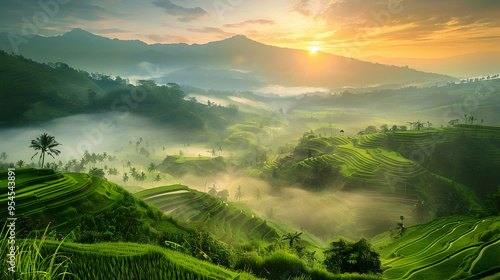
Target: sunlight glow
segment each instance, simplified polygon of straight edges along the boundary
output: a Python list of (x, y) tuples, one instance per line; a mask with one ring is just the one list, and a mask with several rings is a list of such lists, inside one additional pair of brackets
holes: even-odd
[(312, 54), (317, 53), (315, 52), (322, 50), (318, 47), (316, 46), (314, 46), (310, 48), (311, 53), (314, 53)]

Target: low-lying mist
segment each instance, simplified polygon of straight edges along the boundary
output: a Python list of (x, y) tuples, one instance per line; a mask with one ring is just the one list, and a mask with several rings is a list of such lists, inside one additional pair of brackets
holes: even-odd
[[(369, 194), (361, 192), (350, 192), (327, 190), (318, 193), (294, 188), (284, 188), (277, 190), (264, 181), (235, 173), (229, 172), (215, 176), (199, 177), (191, 174), (175, 180), (187, 185), (191, 188), (204, 192), (206, 184), (207, 190), (215, 184), (218, 191), (229, 190), (229, 201), (241, 202), (264, 218), (269, 219), (286, 220), (312, 233), (326, 241), (340, 235), (352, 239), (357, 239), (362, 236), (371, 237), (381, 232), (394, 228), (400, 220), (400, 216), (404, 216), (406, 225), (411, 225), (416, 223), (413, 219), (414, 201), (395, 196), (384, 196), (377, 194)], [(245, 198), (237, 200), (235, 195), (240, 185)]]

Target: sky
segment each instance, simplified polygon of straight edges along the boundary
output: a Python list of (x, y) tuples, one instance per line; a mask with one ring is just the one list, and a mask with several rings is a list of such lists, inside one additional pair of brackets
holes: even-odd
[(10, 32), (21, 34), (28, 32), (46, 36), (61, 35), (77, 27), (105, 37), (132, 40), (140, 40), (150, 44), (157, 43), (195, 43), (202, 44), (227, 38), (236, 35), (244, 35), (254, 40), (270, 45), (300, 49), (313, 49), (350, 57), (363, 58), (377, 55), (387, 57), (438, 58), (477, 52), (500, 51), (500, 1), (496, 0), (140, 0), (0, 0), (0, 32)]

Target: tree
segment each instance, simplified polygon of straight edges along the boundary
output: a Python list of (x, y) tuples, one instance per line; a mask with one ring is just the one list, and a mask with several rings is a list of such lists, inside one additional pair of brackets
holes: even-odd
[(104, 173), (103, 169), (97, 168), (93, 167), (95, 168), (92, 168), (89, 172), (90, 175), (99, 177), (104, 178), (106, 177), (104, 177), (105, 175), (105, 171)]
[(151, 174), (152, 180), (152, 187), (154, 183), (154, 181), (153, 172), (157, 170), (157, 168), (155, 164), (154, 163), (150, 163), (150, 165), (148, 167), (148, 172), (152, 173)]
[(118, 170), (115, 168), (109, 168), (108, 171), (108, 175), (119, 175)]
[(22, 160), (20, 160), (15, 164), (19, 167), (17, 168), (22, 168), (25, 164), (26, 163)]
[(58, 155), (62, 152), (54, 148), (62, 144), (60, 144), (56, 141), (54, 136), (52, 136), (46, 133), (43, 133), (38, 137), (34, 140), (31, 140), (31, 145), (28, 147), (32, 148), (37, 151), (39, 150), (41, 152), (37, 152), (30, 158), (33, 159), (37, 154), (41, 153), (40, 154), (39, 162), (41, 159), (42, 163), (42, 169), (44, 166), (45, 158), (45, 154), (47, 154), (54, 158), (55, 158), (54, 155)]
[(366, 127), (364, 131), (364, 134), (370, 134), (377, 133), (377, 130), (375, 126), (371, 125), (370, 125)]
[(208, 194), (214, 197), (218, 196), (217, 195), (217, 189), (218, 189), (216, 185), (215, 186), (215, 182), (212, 187), (209, 189)]
[(393, 125), (391, 128), (391, 131), (395, 132), (395, 131), (399, 130), (398, 129), (397, 125)]
[(469, 118), (471, 126), (472, 125), (473, 125), (475, 120), (476, 120), (478, 119), (473, 116), (470, 116)]
[(8, 156), (6, 152), (2, 152), (0, 155), (0, 160), (5, 160), (9, 157)]
[(293, 243), (295, 242), (299, 242), (301, 239), (300, 235), (304, 234), (302, 233), (304, 232), (297, 233), (299, 232), (294, 232), (296, 233), (289, 233), (285, 234), (282, 238), (284, 240), (289, 240), (289, 244), (291, 248), (293, 247)]
[(146, 178), (146, 174), (142, 171), (141, 172), (138, 178), (139, 178), (139, 181), (141, 181), (141, 188), (143, 184), (143, 182), (144, 182)]
[(384, 124), (380, 126), (381, 132), (382, 132), (384, 133), (389, 131), (388, 125), (386, 124)]
[(123, 182), (127, 182), (129, 178), (126, 172), (124, 172), (122, 178)]
[(228, 190), (223, 190), (217, 193), (217, 198), (218, 198), (223, 201), (226, 202), (229, 196), (229, 194)]
[(240, 200), (245, 197), (245, 195), (242, 191), (241, 189), (241, 185), (239, 185), (237, 189), (237, 191), (235, 195), (235, 198), (238, 200)]
[(154, 179), (155, 182), (157, 183), (161, 181), (161, 175), (159, 174), (158, 173)]
[(349, 242), (343, 239), (331, 243), (331, 248), (324, 252), (326, 256), (324, 263), (329, 271), (333, 273), (350, 273), (373, 274), (382, 272), (380, 259), (380, 255), (371, 248), (371, 245), (367, 239), (362, 238), (357, 242)]

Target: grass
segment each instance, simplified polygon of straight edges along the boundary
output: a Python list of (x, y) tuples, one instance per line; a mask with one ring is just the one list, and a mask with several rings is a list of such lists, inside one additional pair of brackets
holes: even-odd
[[(111, 243), (89, 244), (78, 244), (66, 242), (60, 246), (60, 252), (71, 257), (72, 262), (67, 268), (81, 279), (149, 279), (153, 280), (160, 279), (185, 280), (192, 279), (208, 280), (225, 279), (234, 279), (238, 276), (242, 279), (252, 280), (257, 278), (245, 273), (238, 273), (186, 255), (182, 253), (162, 248), (158, 246), (132, 243)], [(53, 242), (53, 246), (57, 245)]]
[[(399, 239), (395, 241), (388, 235), (380, 235), (372, 239), (374, 246), (379, 248), (385, 269), (384, 276), (388, 279), (448, 279), (459, 276), (463, 278), (483, 276), (494, 273), (500, 267), (498, 263), (500, 243), (500, 217), (491, 217), (483, 219), (477, 219), (457, 216), (443, 219), (439, 219), (425, 225), (408, 228), (406, 233)], [(485, 232), (494, 232), (488, 238), (483, 237)]]
[(52, 242), (53, 250), (47, 250), (47, 231), (49, 227), (47, 227), (40, 238), (36, 237), (29, 239), (18, 239), (12, 244), (8, 243), (8, 237), (10, 232), (7, 228), (7, 221), (3, 227), (0, 233), (3, 238), (0, 243), (0, 251), (3, 260), (8, 260), (7, 252), (10, 252), (10, 247), (13, 246), (16, 248), (15, 265), (15, 271), (12, 272), (7, 269), (8, 265), (5, 261), (2, 266), (1, 279), (43, 280), (53, 280), (66, 279), (74, 275), (68, 271), (68, 266), (71, 262), (70, 258), (62, 254), (59, 250), (63, 242)]
[(250, 210), (232, 202), (224, 203), (218, 199), (204, 193), (193, 190), (181, 185), (174, 185), (145, 190), (134, 194), (139, 198), (143, 199), (159, 208), (176, 219), (197, 224), (203, 224), (219, 239), (230, 244), (239, 243), (244, 243), (254, 239), (258, 241), (262, 239), (269, 242), (279, 237), (278, 231), (256, 215)]

